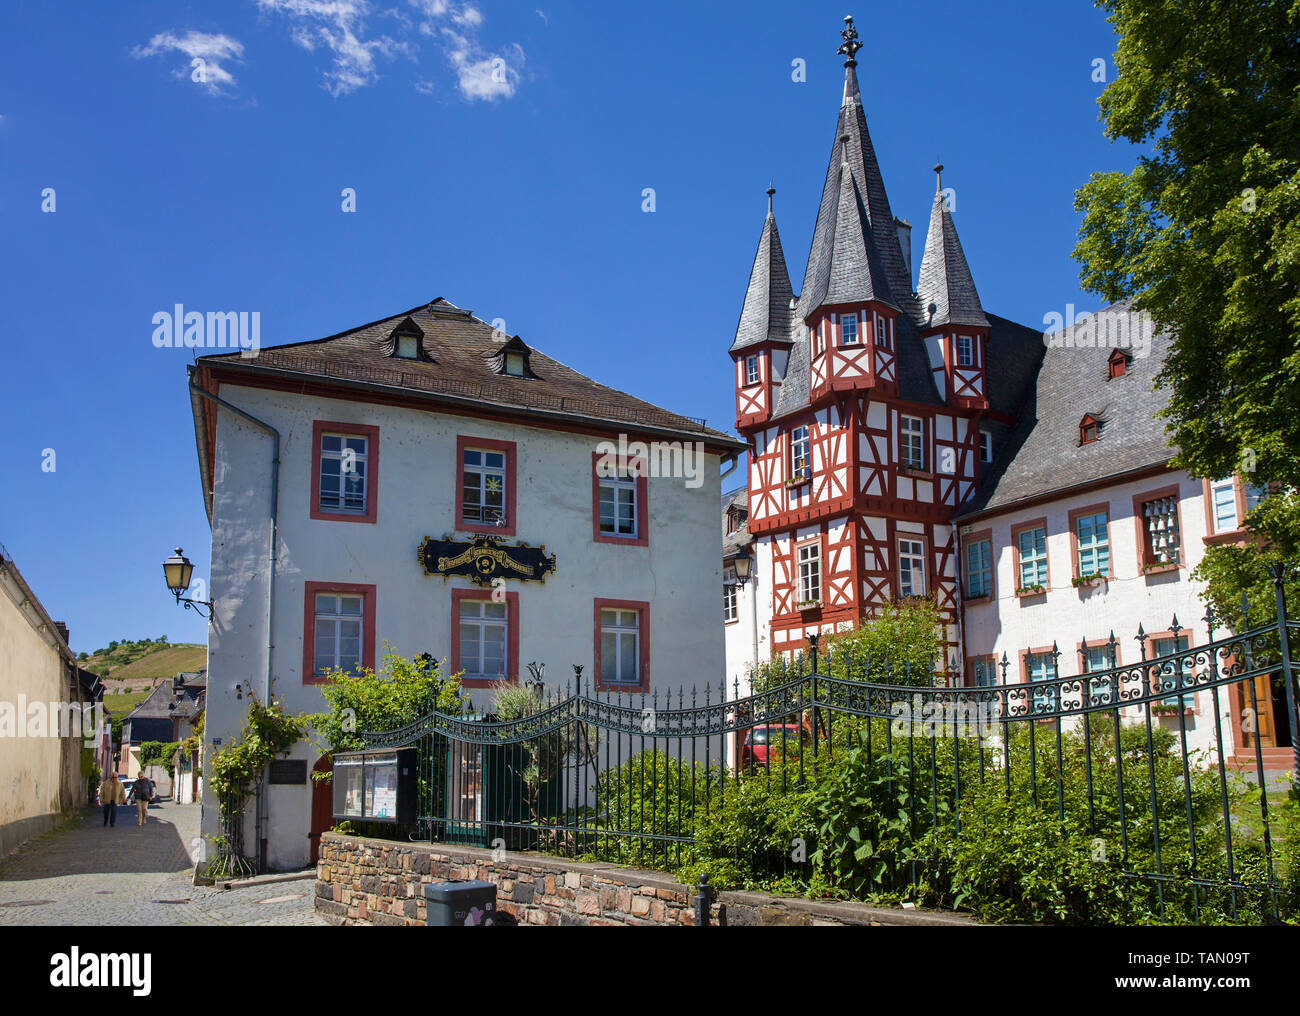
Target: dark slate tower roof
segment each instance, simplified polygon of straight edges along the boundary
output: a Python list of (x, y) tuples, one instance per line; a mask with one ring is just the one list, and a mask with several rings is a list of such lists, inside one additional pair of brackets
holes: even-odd
[[(951, 324), (988, 328), (989, 322), (984, 312), (963, 250), (941, 188), (941, 181), (937, 181), (936, 194), (932, 208), (928, 234), (920, 271), (917, 296), (922, 315), (922, 327), (938, 327)], [(942, 166), (936, 166), (936, 175), (942, 171)]]
[[(851, 298), (845, 302), (875, 299), (890, 303), (900, 309), (912, 292), (912, 283), (904, 261), (895, 222), (867, 126), (856, 73), (856, 32), (850, 24), (845, 33), (846, 45), (840, 50), (847, 53), (844, 96), (798, 307), (799, 318), (806, 320), (816, 308), (827, 302), (837, 268), (842, 271), (849, 249), (844, 245), (860, 243), (869, 254), (860, 268), (872, 295)], [(839, 292), (851, 292), (852, 287), (842, 282)], [(845, 194), (851, 190), (857, 200), (848, 201)]]
[[(792, 337), (817, 308), (827, 304), (881, 301), (901, 311), (896, 320), (898, 394), (907, 401), (925, 405), (943, 405), (943, 397), (936, 386), (922, 336), (929, 322), (924, 310), (940, 287), (932, 284), (923, 303), (916, 294), (866, 122), (856, 70), (856, 54), (862, 47), (851, 19), (847, 19), (840, 51), (845, 57), (845, 82), (833, 145), (802, 288), (791, 326)], [(972, 309), (990, 329), (987, 348), (990, 363), (999, 364), (987, 377), (987, 394), (994, 409), (1013, 418), (1030, 387), (1044, 351), (1041, 333), (994, 315), (985, 318), (950, 217), (944, 208), (938, 210), (938, 255), (926, 254), (927, 268), (938, 263), (944, 283), (959, 274), (969, 285), (946, 284), (944, 306), (954, 322), (974, 321)], [(793, 342), (771, 419), (778, 419), (805, 410), (810, 401), (809, 342)], [(752, 302), (761, 308), (775, 305), (753, 297), (753, 276), (734, 350), (767, 335), (760, 324), (751, 334), (744, 326)]]
[(735, 338), (730, 349), (734, 352), (767, 341), (790, 343), (794, 338), (794, 296), (771, 203), (774, 189), (768, 188), (769, 204)]

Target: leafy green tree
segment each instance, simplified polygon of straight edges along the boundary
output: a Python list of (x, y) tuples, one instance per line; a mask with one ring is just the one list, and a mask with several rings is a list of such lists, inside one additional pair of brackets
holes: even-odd
[[(1095, 173), (1075, 196), (1083, 219), (1075, 252), (1085, 287), (1109, 300), (1129, 299), (1174, 337), (1157, 384), (1171, 393), (1165, 414), (1178, 465), (1198, 476), (1216, 478), (1238, 473), (1255, 483), (1300, 485), (1300, 100), (1300, 2), (1289, 0), (1244, 4), (1236, 0), (1204, 0), (1196, 5), (1162, 0), (1098, 0), (1119, 38), (1115, 59), (1117, 75), (1099, 99), (1106, 136), (1142, 147), (1132, 171)], [(1296, 560), (1297, 504), (1291, 499), (1252, 513), (1246, 524), (1273, 549), (1211, 547), (1201, 574), (1221, 605), (1238, 599), (1243, 590), (1258, 598), (1266, 580), (1260, 566), (1270, 556)]]
[(401, 657), (385, 642), (380, 669), (359, 668), (353, 671), (334, 670), (327, 673), (328, 680), (321, 692), (330, 707), (329, 711), (313, 717), (313, 725), (332, 751), (355, 751), (365, 747), (359, 734), (399, 728), (434, 710), (454, 715), (461, 711), (460, 675), (444, 676), (439, 663), (427, 655), (412, 660)]

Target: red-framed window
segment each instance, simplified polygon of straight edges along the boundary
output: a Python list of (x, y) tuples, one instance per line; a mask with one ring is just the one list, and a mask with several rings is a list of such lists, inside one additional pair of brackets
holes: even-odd
[(1040, 586), (1044, 592), (1051, 586), (1048, 547), (1048, 532), (1046, 516), (1018, 523), (1011, 528), (1011, 539), (1013, 558), (1013, 574), (1016, 590), (1036, 591)]
[(516, 472), (517, 444), (513, 442), (457, 435), (455, 494), (457, 500), (456, 528), (461, 531), (508, 536), (516, 536)]
[(966, 535), (963, 539), (963, 561), (966, 583), (965, 587), (967, 600), (995, 599), (995, 561), (992, 551), (993, 545), (991, 528)]
[(462, 687), (485, 688), (501, 682), (517, 683), (519, 672), (519, 634), (520, 616), (518, 592), (506, 592), (503, 600), (490, 589), (452, 589), (451, 638), (451, 673), (464, 672)]
[(594, 602), (594, 675), (597, 691), (648, 692), (650, 683), (649, 627), (650, 609), (648, 602), (596, 598)]
[(1183, 545), (1183, 527), (1181, 521), (1181, 493), (1177, 483), (1135, 495), (1132, 500), (1140, 568), (1143, 574), (1177, 570), (1185, 564)]
[(376, 587), (372, 584), (339, 583), (308, 581), (304, 583), (304, 624), (302, 678), (304, 685), (325, 683), (324, 671), (337, 668), (353, 670), (359, 667), (373, 670), (375, 663), (375, 645)]
[(1101, 427), (1101, 423), (1090, 414), (1086, 414), (1081, 420), (1079, 425), (1080, 437), (1080, 445), (1087, 445), (1098, 441)]
[(647, 547), (649, 529), (647, 464), (645, 460), (607, 454), (597, 451), (592, 455), (592, 499), (593, 541), (601, 543)]
[(319, 420), (313, 422), (312, 449), (312, 477), (310, 517), (315, 520), (338, 521), (376, 524), (379, 483), (379, 428), (375, 426)]

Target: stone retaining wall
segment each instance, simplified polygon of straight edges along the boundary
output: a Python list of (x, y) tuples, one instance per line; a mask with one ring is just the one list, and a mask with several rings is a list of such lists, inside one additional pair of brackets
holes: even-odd
[[(426, 921), (424, 886), (437, 880), (476, 879), (497, 885), (498, 923), (524, 925), (631, 926), (694, 926), (694, 890), (661, 873), (526, 853), (497, 854), (483, 848), (441, 844), (417, 844), (324, 833), (316, 882), (316, 910), (335, 924), (424, 925)], [(957, 916), (921, 911), (874, 908), (856, 904), (775, 897), (754, 893), (720, 892), (711, 909), (711, 922), (732, 925), (862, 925), (973, 924)]]

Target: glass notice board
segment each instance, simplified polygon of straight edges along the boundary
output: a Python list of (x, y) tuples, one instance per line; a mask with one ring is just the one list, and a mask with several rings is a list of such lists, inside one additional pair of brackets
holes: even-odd
[(338, 754), (333, 760), (334, 800), (334, 818), (401, 823), (413, 822), (417, 780), (415, 748), (382, 751)]

